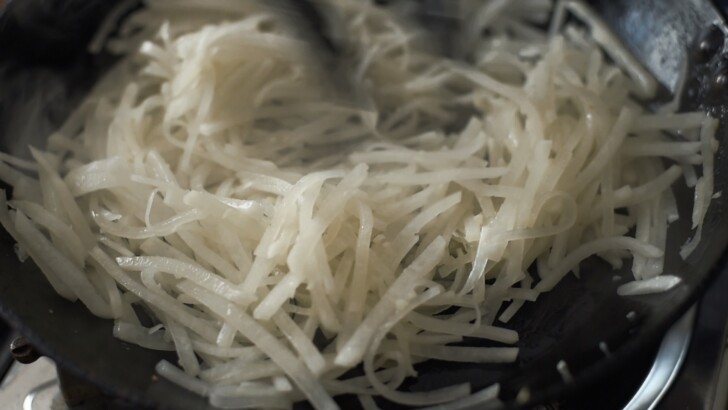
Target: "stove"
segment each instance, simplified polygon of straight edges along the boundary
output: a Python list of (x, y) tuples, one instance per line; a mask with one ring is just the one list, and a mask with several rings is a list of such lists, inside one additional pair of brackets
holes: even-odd
[[(538, 406), (537, 410), (576, 410), (580, 409), (603, 410), (676, 410), (681, 409), (728, 410), (728, 296), (728, 266), (726, 266), (700, 301), (673, 326), (653, 352), (634, 361), (631, 366), (618, 372), (583, 394)], [(4, 409), (49, 410), (108, 408), (102, 403), (71, 405), (65, 403), (83, 403), (85, 398), (98, 398), (98, 390), (85, 385), (55, 366), (51, 359), (43, 357), (36, 360), (32, 353), (23, 349), (23, 340), (14, 335), (9, 327), (0, 322), (0, 339), (8, 348), (0, 354), (0, 401)], [(11, 354), (10, 344), (15, 347)], [(32, 362), (24, 365), (19, 361)], [(63, 381), (59, 381), (59, 372)]]

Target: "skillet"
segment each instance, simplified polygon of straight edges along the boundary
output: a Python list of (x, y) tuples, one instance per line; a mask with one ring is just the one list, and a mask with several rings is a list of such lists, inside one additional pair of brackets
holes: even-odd
[[(728, 241), (728, 193), (714, 200), (706, 218), (701, 245), (685, 262), (678, 256), (679, 247), (693, 234), (690, 228), (691, 193), (684, 184), (675, 187), (681, 219), (671, 225), (666, 252), (665, 273), (682, 277), (681, 284), (666, 293), (628, 298), (617, 296), (616, 288), (631, 277), (629, 270), (616, 271), (597, 261), (588, 261), (582, 268), (582, 279), (568, 277), (551, 292), (541, 296), (537, 302), (526, 305), (510, 325), (521, 334), (519, 362), (511, 365), (450, 364), (432, 361), (419, 366), (420, 379), (403, 387), (410, 390), (428, 389), (469, 380), (477, 390), (499, 381), (504, 408), (523, 408), (597, 385), (603, 377), (626, 368), (633, 359), (645, 353), (709, 286), (717, 267), (728, 262), (725, 252)], [(59, 125), (102, 73), (115, 62), (109, 55), (91, 56), (85, 52), (87, 42), (115, 2), (100, 0), (13, 0), (0, 11), (0, 150), (27, 157), (27, 144), (43, 147), (44, 138)], [(32, 262), (20, 263), (13, 250), (13, 240), (4, 232), (0, 232), (0, 313), (42, 353), (53, 358), (66, 373), (97, 385), (109, 398), (111, 408), (137, 408), (208, 409), (207, 401), (155, 376), (154, 365), (162, 358), (175, 358), (113, 339), (111, 322), (94, 317), (82, 305), (59, 298)], [(708, 0), (594, 0), (590, 2), (636, 57), (653, 73), (663, 87), (656, 101), (667, 101), (676, 90), (680, 69), (685, 63), (689, 71), (681, 106), (683, 110), (702, 108), (723, 120), (728, 110), (728, 54), (725, 50), (726, 23)], [(721, 145), (716, 157), (715, 192), (728, 189), (728, 128), (723, 124), (716, 135)], [(567, 363), (574, 379), (566, 384), (555, 368), (560, 359)], [(351, 408), (351, 398), (343, 397), (340, 402), (344, 408)], [(610, 348), (608, 357), (598, 347), (602, 341)], [(528, 397), (515, 398), (524, 386), (528, 389)]]

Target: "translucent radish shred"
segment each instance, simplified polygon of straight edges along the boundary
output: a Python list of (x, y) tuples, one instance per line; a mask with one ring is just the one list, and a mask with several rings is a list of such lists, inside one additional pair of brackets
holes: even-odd
[[(335, 395), (355, 394), (364, 408), (376, 408), (382, 400), (435, 409), (489, 408), (500, 406), (498, 384), (474, 393), (466, 382), (417, 393), (403, 388), (424, 360), (507, 364), (518, 361), (519, 334), (502, 326), (570, 274), (589, 275), (581, 262), (597, 257), (635, 277), (617, 290), (629, 298), (679, 287), (681, 278), (663, 274), (670, 222), (686, 217), (695, 232), (680, 250), (682, 258), (695, 258), (705, 224), (713, 220), (715, 138), (719, 122), (701, 111), (678, 112), (679, 96), (652, 113), (641, 102), (654, 96), (658, 83), (586, 4), (575, 0), (453, 0), (463, 36), (452, 60), (431, 51), (429, 33), (395, 6), (377, 6), (373, 0), (321, 0), (320, 5), (335, 15), (337, 37), (345, 44), (349, 68), (370, 103), (366, 108), (342, 102), (308, 43), (274, 6), (262, 1), (216, 0), (145, 0), (142, 9), (133, 1), (121, 1), (89, 45), (89, 50), (123, 55), (42, 149), (30, 148), (32, 161), (0, 152), (0, 180), (12, 187), (12, 198), (0, 190), (0, 223), (16, 241), (19, 258), (31, 257), (60, 296), (83, 303), (95, 315), (114, 319), (113, 335), (146, 348), (176, 352), (178, 361), (157, 364), (158, 375), (204, 397), (220, 408), (289, 408), (302, 399), (319, 409), (336, 409)], [(692, 213), (680, 215), (672, 186), (683, 177), (694, 196)], [(566, 381), (573, 377), (565, 363), (557, 368)], [(531, 393), (524, 389), (517, 400), (528, 401)], [(668, 135), (678, 132), (686, 140), (676, 141)]]

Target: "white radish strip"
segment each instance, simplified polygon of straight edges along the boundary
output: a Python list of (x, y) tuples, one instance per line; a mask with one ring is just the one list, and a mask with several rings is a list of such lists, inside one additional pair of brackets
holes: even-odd
[[(55, 291), (63, 297), (73, 302), (77, 300), (78, 298), (74, 291), (63, 282), (60, 277), (56, 276), (55, 272), (45, 265), (44, 259), (34, 260), (35, 262), (44, 274)], [(17, 241), (20, 241), (20, 236), (15, 227), (15, 221), (17, 212), (13, 211), (11, 214), (8, 210), (4, 190), (0, 190), (0, 222), (8, 233)], [(33, 257), (24, 245), (20, 244), (23, 248), (24, 252)]]
[(61, 280), (68, 288), (73, 289), (73, 292), (93, 314), (104, 318), (112, 318), (112, 314), (109, 305), (104, 301), (83, 272), (54, 247), (52, 243), (37, 229), (33, 225), (22, 213), (18, 212), (15, 219), (15, 228), (18, 235), (18, 241), (22, 244), (34, 261), (39, 261), (41, 270), (49, 272), (53, 276)]
[(690, 112), (686, 113), (654, 114), (642, 115), (636, 119), (632, 132), (657, 131), (664, 131), (668, 130), (675, 131), (701, 127), (705, 119), (705, 113), (701, 112)]
[(509, 242), (517, 240), (538, 238), (543, 237), (553, 236), (566, 231), (576, 224), (578, 211), (575, 200), (571, 197), (562, 193), (556, 193), (555, 197), (559, 196), (565, 198), (562, 214), (564, 215), (561, 221), (556, 225), (548, 227), (542, 227), (526, 228), (496, 233), (488, 238), (489, 241), (496, 242)]
[(713, 194), (709, 190), (708, 184), (711, 183), (704, 177), (699, 177), (695, 185), (695, 190), (692, 217), (692, 229), (694, 229), (701, 225), (706, 211), (706, 202), (710, 201), (709, 194)]
[[(154, 255), (178, 260), (193, 265), (197, 264), (195, 260), (191, 258), (176, 248), (158, 238), (149, 238), (140, 244), (140, 249), (149, 255)], [(130, 255), (123, 255), (121, 256), (132, 257), (136, 256), (132, 254)]]
[(38, 166), (36, 163), (19, 158), (2, 152), (0, 152), (0, 163), (4, 163), (13, 167), (27, 171), (38, 172)]
[(284, 345), (250, 316), (235, 306), (211, 293), (198, 288), (197, 291), (189, 294), (236, 328), (243, 336), (249, 340), (275, 362), (296, 384), (317, 409), (338, 409), (338, 407), (314, 376), (301, 361), (296, 358)]
[(71, 171), (65, 176), (64, 181), (69, 187), (73, 196), (80, 196), (99, 190), (125, 186), (129, 184), (131, 170), (129, 169), (127, 161), (119, 157), (113, 157), (106, 159), (92, 162), (77, 168)]
[(280, 312), (273, 316), (273, 321), (288, 339), (291, 344), (299, 353), (301, 358), (306, 364), (313, 374), (319, 376), (327, 366), (325, 360), (316, 347), (295, 322), (284, 312)]
[(374, 367), (374, 355), (379, 348), (383, 339), (401, 319), (423, 303), (441, 293), (439, 288), (430, 288), (421, 294), (416, 296), (393, 317), (389, 318), (381, 327), (377, 329), (373, 337), (372, 345), (369, 349), (364, 359), (364, 367), (365, 373), (370, 383), (380, 394), (389, 399), (400, 403), (417, 406), (442, 403), (458, 399), (470, 394), (470, 388), (469, 384), (465, 383), (426, 392), (410, 393), (399, 392), (388, 386), (383, 384), (377, 377)]
[(606, 141), (599, 151), (582, 172), (578, 174), (574, 184), (577, 192), (581, 191), (585, 186), (594, 180), (613, 159), (625, 138), (629, 129), (634, 122), (636, 116), (635, 112), (627, 108), (623, 108)]
[(117, 283), (146, 302), (164, 312), (185, 325), (192, 330), (209, 341), (214, 341), (216, 337), (216, 332), (210, 323), (197, 317), (186, 310), (186, 307), (169, 296), (157, 294), (149, 290), (126, 274), (116, 263), (99, 248), (96, 248), (91, 251), (91, 257), (111, 276), (115, 279)]
[(238, 359), (215, 366), (205, 370), (200, 373), (200, 378), (216, 385), (224, 383), (227, 384), (235, 384), (257, 380), (265, 379), (282, 374), (282, 371), (278, 365), (270, 360), (252, 361), (245, 358), (238, 358)]
[(148, 349), (164, 351), (174, 351), (174, 347), (173, 344), (165, 340), (160, 333), (156, 333), (150, 334), (148, 329), (141, 326), (117, 320), (113, 329), (113, 335), (118, 338), (125, 341)]
[[(703, 174), (702, 178), (704, 182), (702, 186), (696, 185), (695, 194), (695, 202), (694, 207), (700, 210), (693, 212), (693, 229), (702, 223), (708, 210), (710, 199), (712, 197), (714, 189), (714, 152), (715, 134), (720, 122), (716, 119), (708, 117), (706, 118), (700, 133), (701, 150)], [(697, 213), (698, 218), (695, 217)]]
[(431, 334), (427, 332), (423, 332), (416, 335), (411, 338), (412, 343), (422, 344), (426, 344), (443, 345), (454, 343), (459, 343), (464, 340), (463, 336), (454, 335), (446, 334)]
[[(383, 206), (378, 210), (380, 214), (385, 215), (393, 219), (407, 215), (423, 207), (445, 187), (442, 185), (429, 185), (415, 194), (407, 196), (400, 200), (389, 202), (387, 203), (385, 199), (375, 198), (384, 202)], [(393, 191), (399, 194), (402, 193), (401, 189), (393, 189)]]
[(510, 344), (515, 344), (518, 340), (518, 334), (513, 330), (488, 326), (476, 326), (475, 324), (454, 322), (427, 316), (416, 313), (411, 313), (406, 319), (416, 326), (422, 329), (434, 332), (438, 332), (485, 339)]
[(296, 289), (303, 283), (304, 279), (303, 275), (299, 272), (286, 274), (283, 279), (279, 281), (266, 297), (260, 302), (253, 312), (253, 317), (258, 320), (269, 320), (275, 313), (291, 296), (295, 294)]
[(487, 257), (486, 248), (488, 243), (487, 238), (489, 232), (486, 226), (483, 226), (480, 231), (480, 235), (474, 261), (473, 261), (471, 270), (463, 287), (460, 292), (461, 295), (469, 292), (473, 290), (477, 281), (480, 281), (485, 273), (486, 266), (488, 261)]
[(207, 383), (189, 375), (170, 363), (162, 359), (155, 367), (157, 374), (178, 385), (201, 396), (206, 397), (210, 391), (210, 387)]
[(415, 344), (410, 347), (413, 355), (424, 357), (431, 359), (443, 360), (457, 362), (482, 363), (510, 363), (516, 361), (518, 354), (518, 348), (503, 348), (471, 347), (449, 346), (443, 346), (421, 345)]
[(146, 227), (150, 227), (152, 225), (151, 220), (151, 215), (154, 203), (154, 201), (156, 197), (159, 192), (159, 189), (154, 189), (150, 194), (147, 203), (144, 215), (144, 220)]
[(263, 357), (263, 353), (255, 347), (250, 346), (244, 347), (235, 346), (229, 347), (221, 347), (214, 344), (193, 338), (192, 343), (195, 350), (201, 353), (222, 358), (233, 358), (244, 357), (251, 361), (259, 359)]
[(371, 243), (371, 237), (373, 229), (373, 216), (371, 208), (363, 204), (359, 204), (358, 209), (360, 222), (356, 245), (353, 274), (351, 283), (349, 286), (349, 291), (346, 311), (353, 314), (348, 320), (356, 321), (361, 320), (364, 310), (364, 306), (368, 289), (368, 285), (366, 280), (369, 267), (368, 262)]
[(228, 324), (223, 324), (218, 334), (216, 341), (217, 346), (224, 347), (230, 347), (232, 344), (237, 333), (237, 332), (233, 327)]
[[(635, 205), (647, 199), (651, 199), (668, 190), (673, 183), (680, 177), (683, 171), (681, 167), (677, 165), (673, 165), (668, 169), (657, 177), (642, 185), (634, 188), (627, 186), (614, 191), (614, 208), (621, 208)], [(602, 210), (597, 208), (592, 210), (589, 219), (591, 221), (598, 219)]]
[(31, 148), (31, 153), (39, 165), (39, 175), (41, 180), (47, 179), (49, 185), (51, 186), (58, 201), (59, 206), (73, 225), (77, 234), (86, 247), (91, 247), (95, 242), (93, 235), (83, 213), (74, 199), (70, 191), (57, 173), (44, 154)]
[(444, 183), (452, 181), (457, 181), (478, 180), (499, 178), (507, 173), (507, 168), (494, 168), (470, 169), (463, 168), (459, 169), (450, 169), (440, 170), (436, 172), (425, 172), (413, 174), (391, 174), (387, 176), (382, 176), (378, 178), (381, 182), (397, 185), (420, 185), (424, 183)]
[(422, 212), (412, 219), (397, 235), (394, 239), (390, 251), (393, 255), (390, 262), (391, 268), (399, 265), (406, 254), (418, 240), (417, 235), (425, 226), (444, 212), (460, 203), (462, 195), (459, 191), (434, 203), (422, 210)]
[(277, 392), (290, 392), (293, 390), (293, 386), (290, 383), (286, 377), (281, 376), (279, 377), (274, 377), (273, 380), (274, 387)]
[(428, 246), (400, 275), (383, 296), (373, 309), (368, 314), (345, 344), (340, 349), (335, 359), (335, 364), (342, 366), (351, 366), (359, 362), (364, 355), (366, 347), (380, 325), (386, 321), (391, 311), (414, 296), (409, 296), (416, 281), (426, 277), (433, 270), (445, 251), (445, 242), (443, 238), (439, 237)]
[(205, 213), (198, 209), (192, 209), (174, 216), (151, 227), (136, 227), (126, 226), (107, 221), (102, 217), (98, 215), (94, 215), (94, 220), (103, 232), (116, 236), (132, 239), (145, 239), (155, 237), (162, 237), (174, 234), (181, 229), (187, 224), (205, 218)]
[(168, 330), (174, 343), (174, 347), (179, 358), (179, 363), (188, 375), (195, 376), (199, 373), (200, 369), (198, 360), (194, 352), (192, 343), (186, 329), (180, 324), (173, 319), (167, 317), (165, 323)]
[(14, 196), (19, 199), (25, 199), (37, 201), (41, 196), (41, 188), (37, 180), (29, 177), (18, 171), (8, 166), (3, 162), (0, 162), (0, 179), (13, 187)]
[(112, 316), (114, 319), (118, 319), (122, 318), (124, 309), (121, 292), (118, 288), (117, 283), (109, 276), (102, 273), (104, 272), (93, 272), (93, 275), (98, 276), (103, 284), (103, 289), (106, 293), (106, 298), (109, 303)]
[(134, 253), (128, 249), (128, 248), (106, 236), (99, 236), (99, 243), (102, 244), (111, 250), (112, 250), (122, 256), (134, 256)]
[(544, 278), (535, 288), (540, 291), (548, 291), (570, 271), (582, 261), (590, 256), (610, 250), (623, 249), (652, 258), (656, 258), (663, 255), (663, 251), (660, 249), (648, 244), (629, 237), (615, 237), (613, 238), (604, 238), (585, 243), (571, 252), (555, 267), (550, 272), (546, 273)]
[(617, 289), (617, 293), (621, 296), (634, 296), (665, 292), (673, 288), (682, 282), (681, 278), (671, 275), (662, 275), (646, 280), (629, 282), (622, 285)]
[(229, 300), (241, 300), (243, 296), (242, 292), (237, 289), (235, 285), (213, 273), (198, 266), (170, 258), (158, 257), (117, 257), (116, 262), (122, 269), (134, 271), (142, 271), (146, 269), (151, 269), (155, 271), (170, 274), (175, 277), (188, 279), (204, 288), (216, 293)]
[[(177, 233), (183, 241), (192, 249), (197, 259), (209, 264), (218, 272), (228, 280), (238, 284), (242, 281), (242, 273), (237, 269), (224, 257), (218, 254), (205, 244), (201, 238), (189, 232), (181, 231)], [(240, 248), (237, 252), (241, 252)]]
[(59, 247), (74, 263), (77, 267), (83, 267), (87, 251), (80, 239), (69, 225), (60, 220), (54, 215), (37, 203), (26, 201), (13, 201), (9, 204), (22, 212), (37, 224), (48, 230), (54, 236), (59, 239)]
[(503, 323), (508, 323), (524, 305), (526, 301), (521, 299), (521, 300), (516, 299), (511, 302), (508, 306), (501, 314), (498, 318), (499, 321)]
[(683, 260), (687, 259), (696, 249), (702, 238), (702, 226), (699, 226), (696, 230), (694, 235), (683, 244), (680, 249), (680, 255)]

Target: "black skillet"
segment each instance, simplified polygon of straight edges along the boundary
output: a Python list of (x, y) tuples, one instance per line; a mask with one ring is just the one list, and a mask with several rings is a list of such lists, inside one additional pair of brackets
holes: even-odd
[[(670, 227), (665, 273), (681, 276), (682, 284), (664, 294), (625, 298), (615, 295), (618, 284), (629, 279), (629, 272), (615, 272), (597, 261), (584, 266), (581, 280), (570, 277), (535, 303), (526, 306), (511, 325), (521, 333), (521, 353), (517, 365), (482, 366), (428, 362), (419, 367), (420, 378), (404, 389), (421, 390), (469, 380), (477, 389), (499, 381), (502, 386), (501, 397), (508, 408), (525, 407), (594, 386), (606, 375), (629, 370), (630, 361), (645, 353), (710, 284), (715, 267), (726, 263), (725, 251), (728, 238), (727, 193), (713, 202), (705, 223), (701, 245), (687, 261), (680, 260), (678, 249), (692, 233), (689, 228), (690, 192), (685, 186), (676, 187), (680, 212), (684, 217)], [(84, 48), (101, 19), (116, 2), (100, 0), (13, 0), (0, 13), (0, 149), (27, 156), (26, 145), (43, 146), (43, 139), (60, 123), (102, 72), (115, 61), (110, 56), (89, 56)], [(72, 374), (95, 384), (112, 397), (113, 406), (185, 409), (207, 409), (206, 400), (155, 377), (153, 367), (162, 355), (113, 339), (111, 322), (93, 317), (82, 305), (59, 298), (31, 262), (19, 263), (11, 239), (4, 231), (0, 233), (0, 313), (35, 346)], [(721, 16), (707, 0), (593, 0), (592, 5), (645, 66), (657, 77), (663, 87), (660, 99), (668, 100), (676, 85), (680, 65), (689, 61), (688, 86), (683, 96), (683, 109), (704, 108), (722, 119), (728, 107), (728, 57), (723, 40), (728, 31)], [(718, 137), (722, 145), (716, 157), (716, 192), (728, 189), (728, 128), (721, 126)], [(574, 379), (570, 384), (564, 383), (555, 366), (561, 359), (567, 363)], [(516, 403), (515, 396), (524, 385), (531, 393), (525, 403)], [(607, 358), (598, 347), (600, 342), (606, 342), (612, 354)], [(351, 398), (342, 398), (343, 408), (350, 408)], [(627, 320), (627, 313), (634, 311), (637, 320)], [(621, 282), (613, 281), (613, 275), (621, 275)]]

